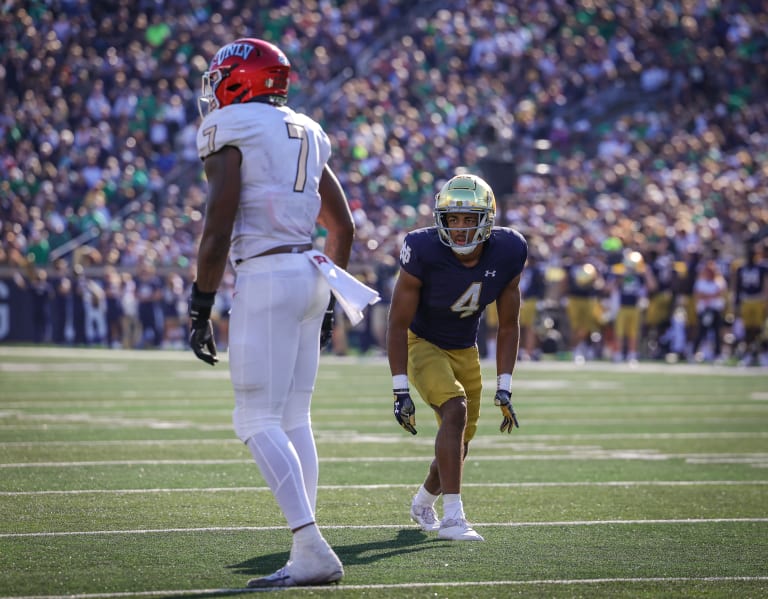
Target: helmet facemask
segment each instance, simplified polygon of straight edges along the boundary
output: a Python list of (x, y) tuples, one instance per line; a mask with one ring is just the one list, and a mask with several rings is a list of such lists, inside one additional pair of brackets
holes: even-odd
[[(435, 218), (438, 225), (439, 238), (443, 244), (449, 246), (455, 253), (463, 255), (471, 253), (479, 244), (487, 240), (490, 235), (490, 231), (493, 224), (493, 219), (484, 211), (475, 211), (444, 209), (439, 209), (435, 211)], [(473, 227), (449, 227), (447, 220), (448, 215), (457, 213), (474, 214), (478, 216), (478, 224)], [(451, 234), (464, 230), (466, 234), (466, 242), (462, 244), (455, 242)]]
[[(480, 244), (487, 240), (490, 236), (495, 219), (496, 204), (493, 192), (488, 184), (479, 177), (472, 175), (459, 175), (448, 181), (435, 196), (436, 202), (434, 212), (435, 223), (442, 243), (452, 249), (456, 254), (463, 255), (469, 254)], [(452, 228), (448, 226), (447, 216), (452, 213), (476, 214), (479, 222), (473, 227)], [(463, 244), (455, 243), (450, 233), (459, 230), (465, 230), (467, 241)]]
[(215, 94), (216, 88), (223, 78), (223, 75), (220, 69), (214, 69), (216, 70), (204, 72), (202, 76), (202, 85), (201, 94), (198, 100), (198, 110), (202, 118), (219, 107), (219, 103)]

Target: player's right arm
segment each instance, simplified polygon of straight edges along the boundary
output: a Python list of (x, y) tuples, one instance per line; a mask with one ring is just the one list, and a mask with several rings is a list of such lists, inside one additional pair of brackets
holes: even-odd
[(390, 306), (387, 331), (387, 351), (393, 382), (394, 406), (394, 415), (397, 422), (406, 430), (415, 435), (415, 407), (410, 396), (407, 375), (408, 342), (407, 335), (409, 326), (416, 312), (420, 297), (421, 281), (401, 268), (394, 288)]
[(232, 146), (225, 146), (219, 150), (209, 155), (204, 160), (204, 167), (208, 183), (208, 196), (204, 226), (198, 253), (198, 261), (196, 282), (199, 289), (205, 292), (216, 292), (225, 271), (231, 240), (231, 236), (240, 200), (241, 184), (240, 164), (241, 158), (240, 150)]
[(388, 359), (392, 376), (407, 374), (407, 362), (408, 348), (407, 335), (408, 329), (416, 313), (420, 297), (421, 281), (401, 268), (394, 287), (389, 311), (386, 342)]

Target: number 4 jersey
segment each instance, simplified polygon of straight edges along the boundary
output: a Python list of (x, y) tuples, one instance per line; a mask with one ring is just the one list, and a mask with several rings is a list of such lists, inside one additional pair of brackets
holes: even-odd
[(473, 346), (476, 342), (479, 320), (486, 306), (496, 300), (504, 288), (522, 272), (527, 258), (527, 243), (521, 234), (511, 228), (493, 227), (490, 238), (485, 243), (478, 264), (472, 267), (466, 267), (460, 262), (451, 249), (441, 243), (436, 227), (415, 230), (406, 236), (400, 254), (401, 268), (422, 281), (421, 295), (417, 311), (410, 328), (414, 334), (444, 349), (459, 349)]
[(233, 262), (253, 256), (277, 246), (310, 243), (320, 209), (319, 180), (331, 153), (331, 145), (328, 137), (319, 124), (307, 116), (296, 112), (286, 106), (279, 107), (259, 102), (230, 105), (213, 111), (204, 118), (197, 133), (197, 146), (199, 157), (203, 159), (227, 146), (237, 147), (241, 155), (241, 186), (240, 203), (233, 230), (230, 258)]

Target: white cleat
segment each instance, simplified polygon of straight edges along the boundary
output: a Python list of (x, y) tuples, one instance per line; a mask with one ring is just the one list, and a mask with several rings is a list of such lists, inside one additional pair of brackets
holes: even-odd
[(410, 513), (411, 519), (419, 525), (423, 531), (430, 532), (436, 531), (441, 527), (434, 507), (429, 505), (418, 504), (414, 502), (411, 507)]
[(456, 519), (444, 519), (440, 524), (438, 538), (447, 540), (466, 541), (484, 541), (484, 538), (474, 530), (464, 518)]
[(287, 572), (287, 566), (284, 566), (272, 574), (264, 577), (250, 579), (247, 583), (247, 588), (273, 588), (298, 586), (296, 583)]
[(292, 548), (291, 557), (286, 565), (270, 575), (249, 580), (247, 584), (247, 588), (272, 588), (321, 585), (335, 583), (341, 580), (344, 574), (343, 566), (337, 555), (329, 545), (324, 542), (305, 548)]

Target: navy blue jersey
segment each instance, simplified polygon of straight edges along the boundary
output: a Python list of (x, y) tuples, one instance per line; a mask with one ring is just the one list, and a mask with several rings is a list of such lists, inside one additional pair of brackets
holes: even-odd
[(624, 273), (620, 274), (613, 274), (609, 275), (609, 280), (615, 280), (617, 289), (619, 294), (620, 305), (623, 307), (634, 307), (638, 306), (640, 300), (646, 293), (645, 281), (639, 274), (633, 273)]
[(460, 349), (470, 347), (476, 344), (480, 318), (486, 306), (496, 300), (504, 288), (523, 271), (528, 252), (526, 241), (521, 234), (510, 228), (494, 227), (490, 237), (485, 243), (478, 264), (468, 268), (461, 263), (452, 250), (441, 242), (435, 226), (414, 231), (406, 235), (400, 255), (400, 268), (422, 281), (422, 288), (418, 307), (410, 328), (413, 333), (444, 349)]
[(740, 303), (745, 298), (755, 298), (761, 296), (764, 286), (764, 282), (768, 276), (768, 268), (757, 264), (744, 264), (736, 270), (736, 303)]
[(542, 264), (537, 263), (533, 264), (529, 264), (524, 271), (520, 283), (521, 294), (524, 300), (538, 300), (543, 299), (546, 293), (546, 287), (545, 268)]

